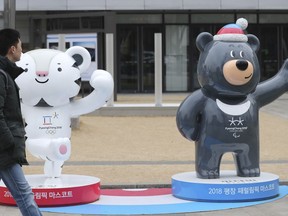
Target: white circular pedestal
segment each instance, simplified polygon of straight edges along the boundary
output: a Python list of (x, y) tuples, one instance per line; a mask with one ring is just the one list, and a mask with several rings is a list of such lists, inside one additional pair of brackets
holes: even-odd
[[(62, 175), (58, 178), (49, 178), (42, 175), (25, 175), (26, 178), (32, 189), (36, 203), (41, 207), (46, 206), (63, 206), (68, 205), (83, 204), (93, 202), (99, 199), (100, 195), (100, 179), (95, 177), (78, 175)], [(0, 203), (11, 205), (16, 205), (16, 204), (11, 194), (6, 187), (2, 181), (0, 183)]]
[(238, 177), (235, 172), (231, 171), (222, 171), (219, 179), (201, 179), (196, 177), (196, 172), (190, 172), (180, 173), (172, 176), (172, 194), (176, 197), (182, 199), (198, 201), (219, 202), (228, 202), (251, 201), (261, 200), (265, 199), (269, 199), (275, 197), (279, 194), (279, 176), (269, 173), (261, 173), (260, 177)]

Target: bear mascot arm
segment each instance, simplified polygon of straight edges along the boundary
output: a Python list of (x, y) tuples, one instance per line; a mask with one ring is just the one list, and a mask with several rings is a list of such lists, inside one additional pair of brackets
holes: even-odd
[[(258, 84), (256, 88), (254, 93), (252, 94), (257, 102), (260, 108), (272, 102), (284, 93), (288, 91), (288, 60), (286, 60), (277, 74), (271, 78)], [(257, 37), (253, 35), (247, 33), (248, 43), (256, 54), (260, 47), (260, 43)]]
[[(176, 122), (179, 132), (186, 138), (191, 141), (196, 141), (199, 136), (199, 132), (201, 127), (202, 121), (202, 115), (203, 107), (205, 107), (206, 99), (207, 99), (204, 95), (202, 91), (203, 90), (198, 89), (200, 90), (195, 91), (182, 102), (178, 109), (176, 117)], [(213, 36), (210, 33), (204, 32), (197, 37), (196, 42), (197, 48), (201, 51), (203, 51), (208, 43), (213, 40)]]
[(176, 122), (178, 129), (183, 136), (189, 140), (195, 141), (198, 138), (200, 129), (201, 128), (202, 112), (203, 108), (205, 105), (206, 100), (201, 90), (198, 90), (194, 92), (183, 101), (180, 106), (178, 110), (176, 118)]
[(270, 103), (276, 99), (284, 93), (288, 91), (288, 60), (286, 60), (278, 73), (273, 77), (267, 80), (262, 82), (258, 85), (254, 94), (255, 96), (256, 101), (258, 101), (259, 107), (265, 106), (266, 105)]

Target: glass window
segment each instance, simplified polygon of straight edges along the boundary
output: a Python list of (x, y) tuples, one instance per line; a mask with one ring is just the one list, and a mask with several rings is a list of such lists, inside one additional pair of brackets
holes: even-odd
[(154, 56), (154, 37), (155, 33), (161, 33), (160, 28), (157, 26), (143, 26), (142, 31), (142, 35), (143, 41), (141, 55), (142, 62), (141, 66), (142, 72), (142, 83), (141, 90), (144, 92), (154, 92), (154, 80), (155, 72), (154, 74), (155, 69)]
[(288, 21), (288, 14), (260, 14), (259, 17), (259, 23), (265, 24), (270, 23), (287, 23)]
[(288, 27), (286, 26), (284, 26), (283, 29), (283, 34), (280, 36), (282, 36), (281, 41), (282, 45), (281, 43), (282, 46), (280, 46), (281, 48), (282, 56), (282, 60), (281, 65), (283, 61), (284, 63), (284, 60), (288, 58)]
[(188, 23), (188, 14), (165, 14), (164, 19), (166, 24), (167, 23), (172, 23), (170, 24), (177, 23)]
[(146, 24), (150, 24), (155, 23), (153, 24), (162, 23), (162, 15), (160, 14), (119, 14), (121, 15), (117, 15), (117, 23), (122, 24), (142, 24), (140, 23)]
[(62, 22), (62, 29), (79, 29), (80, 27), (79, 18), (65, 18), (67, 19), (63, 19)]
[(138, 90), (138, 51), (139, 47), (137, 43), (138, 41), (138, 32), (136, 27), (123, 27), (118, 31), (119, 47), (119, 82), (118, 87), (120, 92), (124, 91), (133, 92), (137, 92)]
[(253, 24), (257, 23), (257, 15), (255, 14), (246, 14), (242, 13), (244, 14), (240, 13), (242, 14), (237, 14), (237, 19), (240, 18), (244, 18), (248, 20), (248, 24), (250, 24), (255, 23)]
[(94, 17), (81, 17), (81, 27), (87, 29), (92, 29), (90, 28), (97, 29), (95, 28), (103, 29), (104, 27), (104, 17), (102, 16), (96, 17), (96, 16)]
[(191, 84), (190, 89), (192, 90), (200, 88), (199, 81), (198, 83), (197, 68), (200, 53), (196, 45), (196, 39), (200, 33), (205, 32), (211, 33), (212, 35), (212, 29), (216, 27), (213, 27), (215, 26), (202, 24), (203, 25), (195, 25), (191, 26), (191, 33), (190, 38), (191, 42), (190, 47), (190, 57), (189, 59), (190, 63), (189, 67), (190, 67), (189, 71), (191, 71), (190, 76)]
[(154, 92), (154, 34), (161, 32), (160, 26), (156, 25), (119, 25), (117, 35), (118, 33), (118, 47), (117, 51), (119, 60), (118, 61), (119, 68), (118, 83), (118, 92)]
[(208, 24), (217, 23), (227, 23), (234, 22), (234, 14), (191, 14), (191, 23), (210, 23)]
[(188, 91), (188, 74), (187, 65), (188, 59), (187, 55), (188, 43), (188, 26), (184, 25), (166, 25), (166, 47), (165, 62), (166, 68), (165, 81), (166, 91)]
[[(261, 43), (261, 49), (259, 50), (259, 54), (260, 58), (259, 61), (261, 69), (262, 74), (261, 75), (261, 79), (264, 80), (273, 76), (277, 73), (278, 69), (278, 46), (276, 42), (278, 41), (278, 33), (277, 26), (262, 26), (259, 33), (258, 37)], [(269, 34), (269, 32), (273, 32), (273, 34)]]

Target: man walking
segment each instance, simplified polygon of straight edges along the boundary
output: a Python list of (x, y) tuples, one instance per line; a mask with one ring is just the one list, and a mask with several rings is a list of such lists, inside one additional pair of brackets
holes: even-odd
[(31, 188), (26, 180), (22, 169), (22, 165), (28, 165), (28, 161), (26, 160), (25, 145), (25, 134), (23, 121), (21, 113), (19, 94), (18, 88), (14, 80), (24, 71), (22, 68), (16, 66), (15, 62), (20, 60), (22, 49), (19, 31), (12, 29), (4, 29), (0, 31), (0, 177), (13, 196), (23, 216), (37, 216), (42, 215), (37, 205), (34, 200), (34, 196), (32, 192)]

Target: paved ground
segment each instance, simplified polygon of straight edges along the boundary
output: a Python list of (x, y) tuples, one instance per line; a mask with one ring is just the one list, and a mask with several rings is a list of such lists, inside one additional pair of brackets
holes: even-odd
[[(63, 173), (67, 173), (96, 176), (101, 179), (101, 184), (106, 187), (118, 185), (128, 185), (132, 187), (144, 185), (169, 185), (172, 174), (194, 170), (194, 144), (189, 142), (180, 136), (175, 126), (175, 116), (134, 116), (130, 117), (104, 116), (93, 116), (89, 115), (80, 117), (79, 129), (73, 130), (72, 137), (72, 153), (71, 158), (64, 167)], [(285, 94), (276, 101), (262, 109), (260, 114), (261, 166), (262, 171), (270, 172), (279, 175), (282, 184), (287, 183), (288, 177), (287, 167), (288, 165), (288, 150), (287, 145), (288, 135), (287, 131), (288, 127), (288, 94)], [(232, 214), (236, 216), (264, 215), (287, 215), (288, 209), (288, 196), (275, 202), (251, 207), (221, 211), (197, 213), (177, 214), (179, 216), (221, 215), (223, 216)], [(128, 104), (132, 104), (154, 103), (153, 95), (136, 95), (119, 95), (115, 106)], [(42, 173), (42, 162), (34, 158), (27, 153), (32, 166), (25, 167), (24, 171), (28, 174), (35, 173)], [(187, 94), (165, 94), (163, 97), (163, 104), (178, 104), (185, 98)], [(7, 216), (20, 215), (18, 209), (14, 207), (0, 206), (0, 215)], [(233, 161), (229, 155), (223, 158), (221, 169), (235, 169)], [(56, 214), (43, 212), (44, 216), (63, 216), (68, 214)]]

